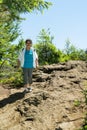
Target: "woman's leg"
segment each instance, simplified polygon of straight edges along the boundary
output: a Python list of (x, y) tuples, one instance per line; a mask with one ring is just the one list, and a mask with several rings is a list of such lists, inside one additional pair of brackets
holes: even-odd
[(31, 86), (32, 82), (32, 78), (33, 68), (29, 68), (28, 71), (28, 76), (29, 86)]
[(23, 68), (23, 75), (24, 87), (26, 87), (27, 88), (29, 83), (28, 78), (28, 69), (27, 68)]

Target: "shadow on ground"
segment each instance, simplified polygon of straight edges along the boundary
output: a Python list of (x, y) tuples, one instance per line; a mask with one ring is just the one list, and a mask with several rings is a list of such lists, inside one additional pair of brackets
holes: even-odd
[(25, 95), (25, 93), (23, 92), (19, 92), (15, 93), (9, 96), (9, 97), (2, 100), (0, 100), (0, 108), (2, 108), (8, 104), (11, 104), (17, 101), (18, 100), (22, 99)]

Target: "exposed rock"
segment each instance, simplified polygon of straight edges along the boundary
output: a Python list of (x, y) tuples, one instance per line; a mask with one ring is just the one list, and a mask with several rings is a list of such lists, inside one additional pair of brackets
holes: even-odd
[(0, 130), (75, 130), (80, 128), (83, 122), (84, 118), (84, 113), (86, 112), (87, 108), (85, 105), (84, 100), (85, 102), (84, 96), (82, 92), (87, 86), (87, 64), (86, 62), (78, 61), (69, 61), (69, 62), (43, 66), (39, 68), (40, 69), (34, 71), (33, 76), (33, 91), (24, 95), (23, 90), (23, 88), (19, 89), (13, 89), (9, 90), (2, 88), (3, 91), (8, 93), (4, 96), (2, 95), (0, 102)]

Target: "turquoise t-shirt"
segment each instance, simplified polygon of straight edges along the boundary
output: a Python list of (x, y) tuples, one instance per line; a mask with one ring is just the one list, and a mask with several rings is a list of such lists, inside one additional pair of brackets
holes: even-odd
[(33, 52), (30, 48), (30, 50), (26, 50), (25, 52), (24, 59), (24, 68), (33, 68)]

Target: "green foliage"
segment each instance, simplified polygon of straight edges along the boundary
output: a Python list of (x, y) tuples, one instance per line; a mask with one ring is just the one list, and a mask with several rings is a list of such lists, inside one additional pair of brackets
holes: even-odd
[(22, 37), (19, 41), (18, 46), (17, 44), (16, 49), (19, 53), (19, 49), (20, 51), (23, 47), (24, 49), (25, 43), (25, 42), (23, 38)]
[(42, 29), (39, 34), (38, 38), (37, 43), (35, 46), (36, 49), (38, 53), (39, 59), (39, 63), (43, 65), (44, 64), (49, 64), (61, 62), (65, 62), (71, 60), (80, 60), (87, 61), (87, 55), (86, 51), (85, 51), (81, 49), (76, 48), (69, 40), (69, 38), (66, 42), (65, 47), (63, 51), (60, 50), (55, 47), (54, 44), (52, 44), (54, 37), (50, 35), (50, 31), (49, 28), (46, 32), (44, 29)]
[[(41, 11), (45, 8), (47, 8), (52, 4), (49, 2), (47, 2), (43, 0), (37, 0), (39, 1), (33, 0), (34, 1), (24, 0), (26, 1), (22, 0), (3, 0), (1, 1), (0, 2), (0, 41), (1, 45), (0, 43), (0, 48), (3, 47), (4, 49), (8, 47), (8, 44), (17, 38), (20, 33), (18, 32), (21, 31), (17, 29), (19, 29), (19, 24), (21, 19), (20, 14), (25, 13), (31, 12), (35, 10), (35, 9)], [(4, 52), (1, 52), (1, 49), (0, 52), (1, 54), (0, 55), (3, 55), (3, 53)], [(5, 50), (3, 51), (5, 52), (7, 51)]]
[(61, 53), (59, 62), (66, 62), (70, 60), (70, 59), (69, 55), (65, 54), (62, 52)]
[(9, 84), (9, 86), (16, 87), (22, 87), (23, 85), (22, 72), (22, 70), (21, 69), (17, 70), (18, 69), (14, 68), (10, 65), (8, 64), (10, 63), (5, 62), (4, 66), (2, 66), (4, 67), (0, 69), (0, 83), (5, 84)]
[(81, 129), (78, 130), (87, 130), (87, 114), (86, 114), (83, 125)]
[(64, 50), (63, 50), (65, 62), (67, 60), (65, 59), (70, 60), (80, 60), (87, 61), (87, 54), (84, 50), (76, 48), (72, 43), (71, 45), (71, 41), (70, 43), (69, 39), (67, 39)]
[(52, 43), (54, 38), (55, 37), (51, 36), (50, 29), (48, 27), (47, 31), (44, 29), (42, 29), (37, 37), (38, 39), (37, 38), (37, 43), (42, 43), (40, 44), (44, 43), (44, 44), (48, 43)]
[(77, 100), (74, 101), (74, 106), (78, 107), (79, 106), (81, 105), (81, 101)]
[[(7, 61), (9, 65), (9, 66), (13, 67), (11, 66), (15, 67), (17, 63), (17, 60), (19, 52), (24, 46), (25, 45), (25, 41), (22, 39), (21, 38), (18, 44), (19, 45), (15, 44), (10, 45), (6, 48), (6, 52), (4, 47), (4, 49), (1, 48), (1, 50), (4, 50), (3, 53), (2, 58), (1, 56), (0, 66), (0, 70), (3, 66), (7, 65)], [(1, 52), (2, 52), (3, 51), (1, 51)]]
[(47, 10), (49, 6), (52, 5), (51, 2), (47, 2), (43, 0), (30, 0), (32, 1), (28, 0), (2, 0), (2, 2), (0, 4), (0, 12), (8, 13), (7, 14), (7, 18), (4, 19), (7, 19), (8, 17), (8, 21), (11, 20), (20, 20), (21, 19), (20, 14), (25, 13), (29, 13), (35, 10), (36, 12), (36, 10), (43, 11), (43, 9), (47, 8)]
[(87, 89), (83, 91), (83, 93), (85, 97), (85, 102), (87, 106)]
[(23, 39), (20, 40), (18, 45), (16, 44), (10, 45), (9, 50), (8, 48), (8, 52), (0, 62), (0, 83), (7, 84), (9, 84), (9, 86), (18, 87), (19, 87), (23, 86), (22, 73), (21, 69), (19, 70), (16, 69), (18, 54), (20, 49), (23, 48), (25, 43)]
[(59, 60), (61, 52), (62, 51), (58, 50), (57, 49), (54, 45), (53, 43), (52, 45), (53, 36), (50, 36), (49, 28), (46, 32), (44, 29), (42, 29), (38, 37), (37, 44), (33, 47), (35, 47), (38, 54), (39, 60), (39, 62), (41, 65), (46, 64), (50, 64), (59, 62)]
[(87, 61), (87, 54), (84, 50), (80, 49), (79, 48), (78, 55), (79, 59), (83, 61)]
[(10, 21), (6, 23), (4, 22), (0, 22), (0, 69), (6, 61), (7, 59), (8, 61), (11, 57), (11, 52), (10, 52), (12, 47), (13, 48), (14, 48), (11, 44), (11, 42), (15, 40), (18, 36), (19, 34), (18, 25), (15, 21), (15, 23)]
[[(52, 5), (50, 2), (47, 2), (43, 0), (12, 0), (0, 0), (0, 78), (2, 82), (12, 82), (14, 80), (14, 76), (10, 72), (14, 73), (15, 72), (14, 67), (15, 67), (18, 54), (19, 50), (24, 46), (24, 42), (23, 39), (19, 41), (19, 44), (17, 45), (12, 45), (11, 43), (19, 36), (21, 31), (19, 29), (19, 25), (22, 19), (24, 18), (21, 18), (21, 14), (25, 13), (29, 13), (37, 10), (42, 12), (46, 7), (47, 10), (49, 6)], [(18, 79), (17, 77), (16, 81), (17, 83), (17, 79)], [(12, 70), (12, 71), (9, 70), (13, 69)]]
[[(87, 82), (84, 83), (85, 89), (82, 90), (82, 91), (84, 95), (86, 108), (87, 108)], [(86, 113), (82, 127), (80, 130), (87, 130), (87, 111)]]
[(71, 60), (78, 60), (78, 51), (74, 45), (73, 46), (69, 40), (68, 38), (65, 45), (64, 53), (69, 56)]

